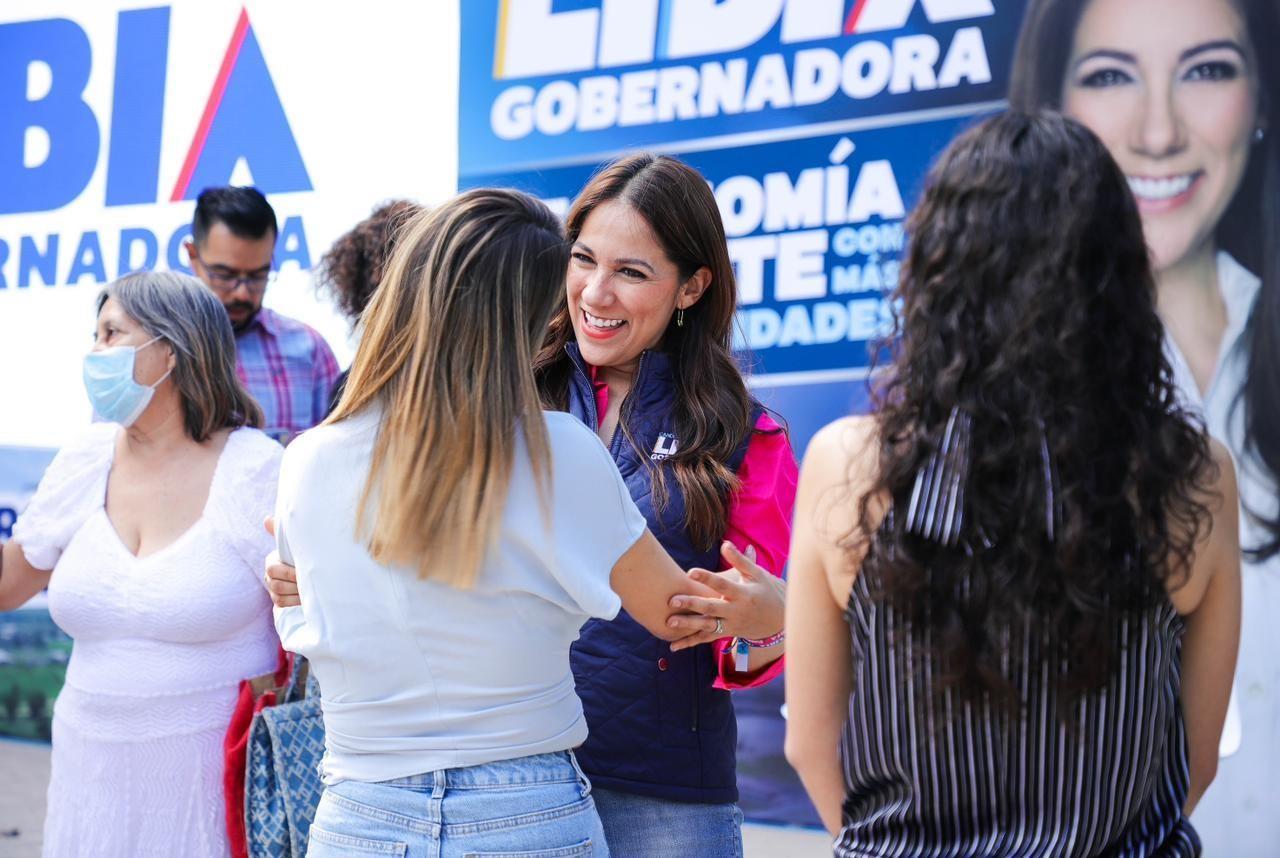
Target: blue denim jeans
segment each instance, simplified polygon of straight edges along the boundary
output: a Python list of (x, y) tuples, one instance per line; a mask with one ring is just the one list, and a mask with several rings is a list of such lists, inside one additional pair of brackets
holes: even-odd
[(669, 856), (693, 856), (700, 858), (743, 858), (742, 831), (743, 814), (736, 804), (686, 803), (597, 788), (593, 795), (613, 858), (665, 858)]
[(441, 770), (381, 783), (344, 781), (325, 788), (310, 834), (307, 858), (372, 855), (408, 858), (465, 858), (485, 856), (508, 858), (577, 858), (581, 856), (608, 856), (603, 830), (592, 799), (590, 783), (569, 751), (531, 756), (470, 767)]

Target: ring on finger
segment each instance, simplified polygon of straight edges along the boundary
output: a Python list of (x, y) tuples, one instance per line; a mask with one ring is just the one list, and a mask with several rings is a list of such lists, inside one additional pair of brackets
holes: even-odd
[(716, 619), (716, 623), (714, 628), (714, 632), (718, 637), (723, 636), (724, 632), (723, 622), (723, 618), (717, 617)]

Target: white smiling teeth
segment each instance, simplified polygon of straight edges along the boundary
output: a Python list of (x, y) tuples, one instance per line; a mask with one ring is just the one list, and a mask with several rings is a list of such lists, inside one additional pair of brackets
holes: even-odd
[(608, 320), (596, 317), (588, 312), (584, 311), (587, 321), (594, 326), (600, 328), (615, 328), (623, 324), (623, 320)]
[(1153, 178), (1130, 176), (1126, 178), (1133, 194), (1137, 197), (1148, 200), (1165, 200), (1176, 196), (1186, 191), (1194, 179), (1196, 174), (1183, 174), (1185, 175), (1160, 178)]

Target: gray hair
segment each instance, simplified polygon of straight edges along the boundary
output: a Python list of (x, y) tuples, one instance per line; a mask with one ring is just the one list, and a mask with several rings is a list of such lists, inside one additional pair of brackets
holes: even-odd
[(173, 348), (176, 361), (172, 377), (181, 397), (186, 431), (195, 441), (202, 442), (218, 429), (245, 426), (261, 427), (263, 419), (261, 410), (236, 376), (236, 345), (228, 316), (220, 301), (198, 280), (191, 276), (169, 271), (134, 273), (108, 284), (97, 298), (96, 311), (100, 313), (107, 299), (116, 299), (123, 311), (153, 337), (159, 337)]

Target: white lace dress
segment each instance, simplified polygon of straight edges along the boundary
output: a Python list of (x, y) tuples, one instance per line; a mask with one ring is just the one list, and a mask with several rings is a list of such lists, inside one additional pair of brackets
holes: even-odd
[(106, 856), (223, 856), (229, 853), (223, 806), (223, 742), (240, 679), (269, 672), (275, 665), (277, 645), (267, 593), (261, 583), (262, 562), (274, 545), (261, 524), (273, 507), (282, 448), (255, 429), (233, 431), (219, 457), (202, 517), (171, 545), (139, 559), (120, 540), (103, 507), (118, 426), (100, 423), (57, 455), (12, 534), (33, 566), (52, 570), (48, 607), (55, 621), (75, 640), (65, 683), (54, 707), (52, 768), (43, 854), (60, 858)]

